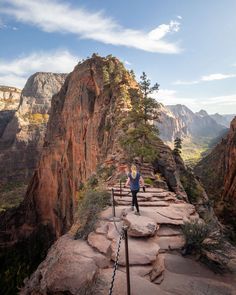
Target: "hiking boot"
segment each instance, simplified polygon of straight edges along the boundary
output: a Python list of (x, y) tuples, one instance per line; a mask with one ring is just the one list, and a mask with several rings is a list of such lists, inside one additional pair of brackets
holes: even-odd
[(134, 206), (131, 206), (131, 211), (134, 211)]
[(137, 212), (137, 211), (133, 214), (140, 216), (140, 212)]

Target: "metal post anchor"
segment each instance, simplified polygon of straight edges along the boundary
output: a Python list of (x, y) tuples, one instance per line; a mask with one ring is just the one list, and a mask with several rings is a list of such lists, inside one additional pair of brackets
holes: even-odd
[(116, 217), (115, 206), (114, 190), (114, 188), (112, 188), (112, 203), (113, 217)]
[(129, 260), (129, 256), (128, 243), (128, 234), (127, 232), (128, 228), (127, 226), (123, 226), (124, 233), (125, 245), (125, 250), (126, 266), (126, 270), (127, 286), (127, 295), (131, 295), (130, 278)]

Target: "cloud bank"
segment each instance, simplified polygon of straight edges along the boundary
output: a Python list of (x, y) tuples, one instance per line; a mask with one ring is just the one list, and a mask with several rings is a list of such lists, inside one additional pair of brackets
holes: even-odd
[(163, 40), (166, 36), (179, 31), (180, 27), (180, 22), (171, 20), (168, 24), (162, 24), (149, 32), (145, 32), (141, 30), (136, 30), (123, 27), (114, 20), (101, 12), (90, 12), (82, 8), (75, 8), (68, 4), (53, 0), (42, 0), (38, 1), (26, 0), (2, 0), (3, 5), (0, 12), (13, 18), (20, 22), (33, 25), (48, 33), (54, 32), (75, 34), (81, 38), (90, 39), (109, 44), (131, 47), (151, 52), (174, 54), (181, 52), (181, 50), (178, 44)]
[(236, 74), (229, 74), (215, 73), (217, 74), (212, 74), (203, 76), (198, 80), (187, 81), (179, 80), (176, 81), (172, 84), (177, 85), (191, 85), (198, 84), (202, 82), (214, 81), (218, 80), (222, 80), (230, 78), (235, 78), (236, 76)]
[(234, 112), (233, 110), (236, 110), (236, 93), (231, 94), (227, 95), (215, 96), (211, 96), (201, 97), (201, 99), (192, 97), (182, 97), (178, 95), (177, 91), (169, 89), (161, 89), (154, 95), (156, 99), (156, 100), (164, 104), (165, 105), (172, 105), (181, 104), (185, 105), (191, 109), (192, 111), (196, 112), (202, 109), (206, 109), (208, 113), (214, 113), (219, 112), (219, 105), (221, 105), (220, 109), (220, 113), (225, 114), (230, 114)]
[(13, 60), (6, 60), (2, 61), (0, 58), (0, 85), (14, 86), (16, 87), (23, 88), (28, 77), (33, 73), (42, 71), (43, 72), (67, 73), (73, 70), (74, 66), (79, 62), (80, 58), (72, 55), (69, 51), (65, 50), (60, 50), (53, 52), (36, 52), (31, 54), (27, 56), (22, 56), (17, 58)]

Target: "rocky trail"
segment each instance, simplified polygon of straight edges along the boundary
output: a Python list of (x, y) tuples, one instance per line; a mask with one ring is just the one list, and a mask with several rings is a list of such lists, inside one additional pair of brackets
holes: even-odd
[[(220, 275), (214, 273), (201, 263), (193, 259), (181, 256), (180, 251), (184, 244), (184, 238), (180, 226), (187, 220), (199, 218), (194, 206), (182, 200), (178, 199), (176, 194), (162, 188), (146, 188), (146, 192), (139, 192), (138, 197), (140, 208), (141, 216), (135, 215), (131, 208), (131, 195), (129, 189), (123, 188), (120, 192), (120, 185), (114, 185), (115, 207), (116, 216), (114, 219), (112, 207), (107, 208), (101, 212), (95, 231), (90, 233), (87, 240), (75, 240), (71, 232), (61, 237), (50, 249), (46, 259), (39, 266), (37, 270), (30, 278), (21, 294), (60, 294), (98, 294), (109, 294), (109, 290), (113, 272), (113, 267), (116, 256), (118, 244), (123, 225), (128, 226), (129, 257), (131, 281), (131, 294), (136, 295), (146, 294), (150, 295), (185, 294), (204, 294), (225, 295), (236, 294), (236, 280), (234, 274)], [(118, 266), (114, 282), (114, 288), (112, 294), (117, 295), (127, 294), (126, 287), (126, 268), (124, 239), (122, 240), (119, 255)], [(38, 293), (32, 293), (33, 290), (38, 290)], [(96, 278), (96, 285), (92, 284)], [(110, 193), (112, 188), (108, 187)], [(89, 289), (91, 293), (85, 291)]]

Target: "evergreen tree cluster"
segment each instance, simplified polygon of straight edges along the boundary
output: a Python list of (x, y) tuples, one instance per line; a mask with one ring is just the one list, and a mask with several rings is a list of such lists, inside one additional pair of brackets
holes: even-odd
[(153, 161), (157, 155), (155, 144), (158, 140), (158, 135), (159, 133), (157, 127), (153, 123), (158, 120), (159, 115), (158, 111), (159, 105), (157, 101), (150, 96), (154, 91), (158, 91), (159, 87), (157, 83), (152, 87), (150, 81), (145, 73), (143, 73), (139, 84), (140, 89), (135, 90), (130, 94), (132, 107), (128, 114), (127, 118), (124, 119), (122, 126), (123, 126), (124, 134), (121, 139), (121, 144), (125, 151), (127, 156), (128, 161), (132, 161), (136, 157), (140, 158), (141, 162), (146, 161)]
[(174, 140), (174, 149), (173, 151), (175, 155), (179, 155), (181, 154), (182, 144), (182, 139), (178, 137)]

